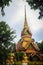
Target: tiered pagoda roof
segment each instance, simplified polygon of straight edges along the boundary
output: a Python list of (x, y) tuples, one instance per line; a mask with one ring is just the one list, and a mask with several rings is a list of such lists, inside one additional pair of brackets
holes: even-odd
[[(27, 51), (25, 50), (29, 49), (33, 50), (32, 49), (36, 51), (40, 51), (40, 50), (37, 45), (36, 42), (35, 44), (32, 38), (32, 33), (31, 33), (29, 28), (28, 25), (26, 17), (26, 6), (25, 8), (25, 16), (24, 27), (21, 33), (21, 38), (18, 42), (16, 48), (17, 51)], [(31, 48), (31, 47), (32, 47), (33, 48)], [(30, 50), (28, 50), (28, 51), (29, 51)]]

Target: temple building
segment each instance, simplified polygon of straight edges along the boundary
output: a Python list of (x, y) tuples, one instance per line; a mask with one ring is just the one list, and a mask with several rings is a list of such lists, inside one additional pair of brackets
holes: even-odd
[(32, 40), (32, 34), (30, 30), (27, 22), (26, 13), (26, 6), (25, 8), (25, 14), (24, 21), (24, 25), (23, 29), (21, 33), (21, 38), (18, 42), (16, 46), (16, 51), (19, 52), (23, 52), (27, 54), (28, 55), (29, 54), (34, 56), (32, 57), (34, 57), (39, 60), (41, 60), (40, 54), (40, 50), (37, 45), (35, 41), (34, 40), (33, 38)]

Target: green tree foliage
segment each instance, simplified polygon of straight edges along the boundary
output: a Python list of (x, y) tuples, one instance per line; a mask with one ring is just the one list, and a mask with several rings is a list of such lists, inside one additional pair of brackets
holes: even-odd
[(43, 17), (43, 0), (25, 0), (28, 2), (32, 9), (36, 9), (34, 10), (39, 9), (40, 10), (39, 14), (40, 14), (38, 18), (39, 18), (39, 19)]
[(40, 52), (43, 53), (43, 40), (41, 43), (37, 43), (40, 49)]
[(12, 44), (12, 40), (15, 38), (14, 34), (15, 32), (11, 30), (8, 24), (7, 24), (3, 21), (1, 22), (0, 23), (0, 43), (3, 44), (7, 49), (11, 42)]
[(15, 55), (17, 61), (21, 61), (23, 58), (24, 53), (22, 52), (16, 52)]
[(15, 37), (14, 33), (15, 35), (15, 32), (11, 30), (8, 24), (5, 23), (7, 22), (1, 21), (0, 24), (0, 63), (3, 63), (0, 65), (4, 65), (3, 64), (8, 56), (8, 53), (11, 52), (11, 49), (13, 52), (12, 45), (15, 45), (11, 43), (14, 43), (12, 42)]
[(14, 43), (12, 43), (9, 49), (9, 52), (14, 53), (16, 52), (16, 44)]
[(13, 1), (11, 0), (0, 0), (0, 6), (3, 17), (5, 15), (4, 10), (4, 8), (6, 5), (9, 6), (9, 2)]

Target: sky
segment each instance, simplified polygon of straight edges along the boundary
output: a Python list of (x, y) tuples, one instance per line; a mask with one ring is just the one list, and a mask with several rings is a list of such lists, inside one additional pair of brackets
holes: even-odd
[(25, 0), (12, 0), (14, 1), (10, 2), (10, 6), (8, 8), (7, 6), (4, 8), (5, 14), (4, 18), (1, 14), (1, 8), (0, 11), (0, 21), (4, 21), (14, 30), (16, 30), (16, 33), (17, 37), (13, 40), (17, 43), (21, 37), (21, 32), (23, 28), (24, 24), (24, 18), (25, 10), (24, 6), (26, 5), (26, 16), (28, 25), (32, 34), (32, 38), (35, 39), (36, 42), (43, 40), (43, 19), (38, 20), (40, 19), (38, 19), (39, 14), (39, 10), (35, 10), (31, 9), (31, 7), (27, 4), (29, 3), (25, 2)]

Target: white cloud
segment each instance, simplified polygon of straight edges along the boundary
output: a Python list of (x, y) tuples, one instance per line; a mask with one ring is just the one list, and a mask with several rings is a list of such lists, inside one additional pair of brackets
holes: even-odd
[(41, 40), (39, 41), (37, 42), (40, 43), (43, 41)]
[[(14, 0), (13, 1), (10, 5), (10, 6), (5, 8), (5, 11), (6, 15), (5, 16), (0, 18), (0, 21), (3, 20), (7, 21), (10, 26), (10, 27), (14, 27), (12, 28), (18, 30), (16, 32), (18, 36), (16, 36), (20, 38), (19, 35), (20, 37), (20, 33), (23, 27), (24, 21), (23, 23), (24, 19), (24, 6), (26, 3), (26, 9), (27, 13), (26, 11), (27, 18), (28, 26), (30, 26), (31, 31), (34, 35), (34, 32), (36, 32), (41, 29), (43, 29), (43, 19), (41, 20), (36, 19), (38, 18), (39, 14), (38, 15), (39, 10), (37, 10), (35, 11), (30, 9), (30, 5), (29, 7), (28, 5), (25, 1), (24, 3), (25, 0), (24, 1), (22, 0), (15, 0), (15, 3), (14, 1)], [(21, 28), (19, 29), (19, 31), (17, 27)], [(17, 37), (16, 41), (18, 39)], [(20, 24), (20, 25), (19, 26), (19, 24)]]

